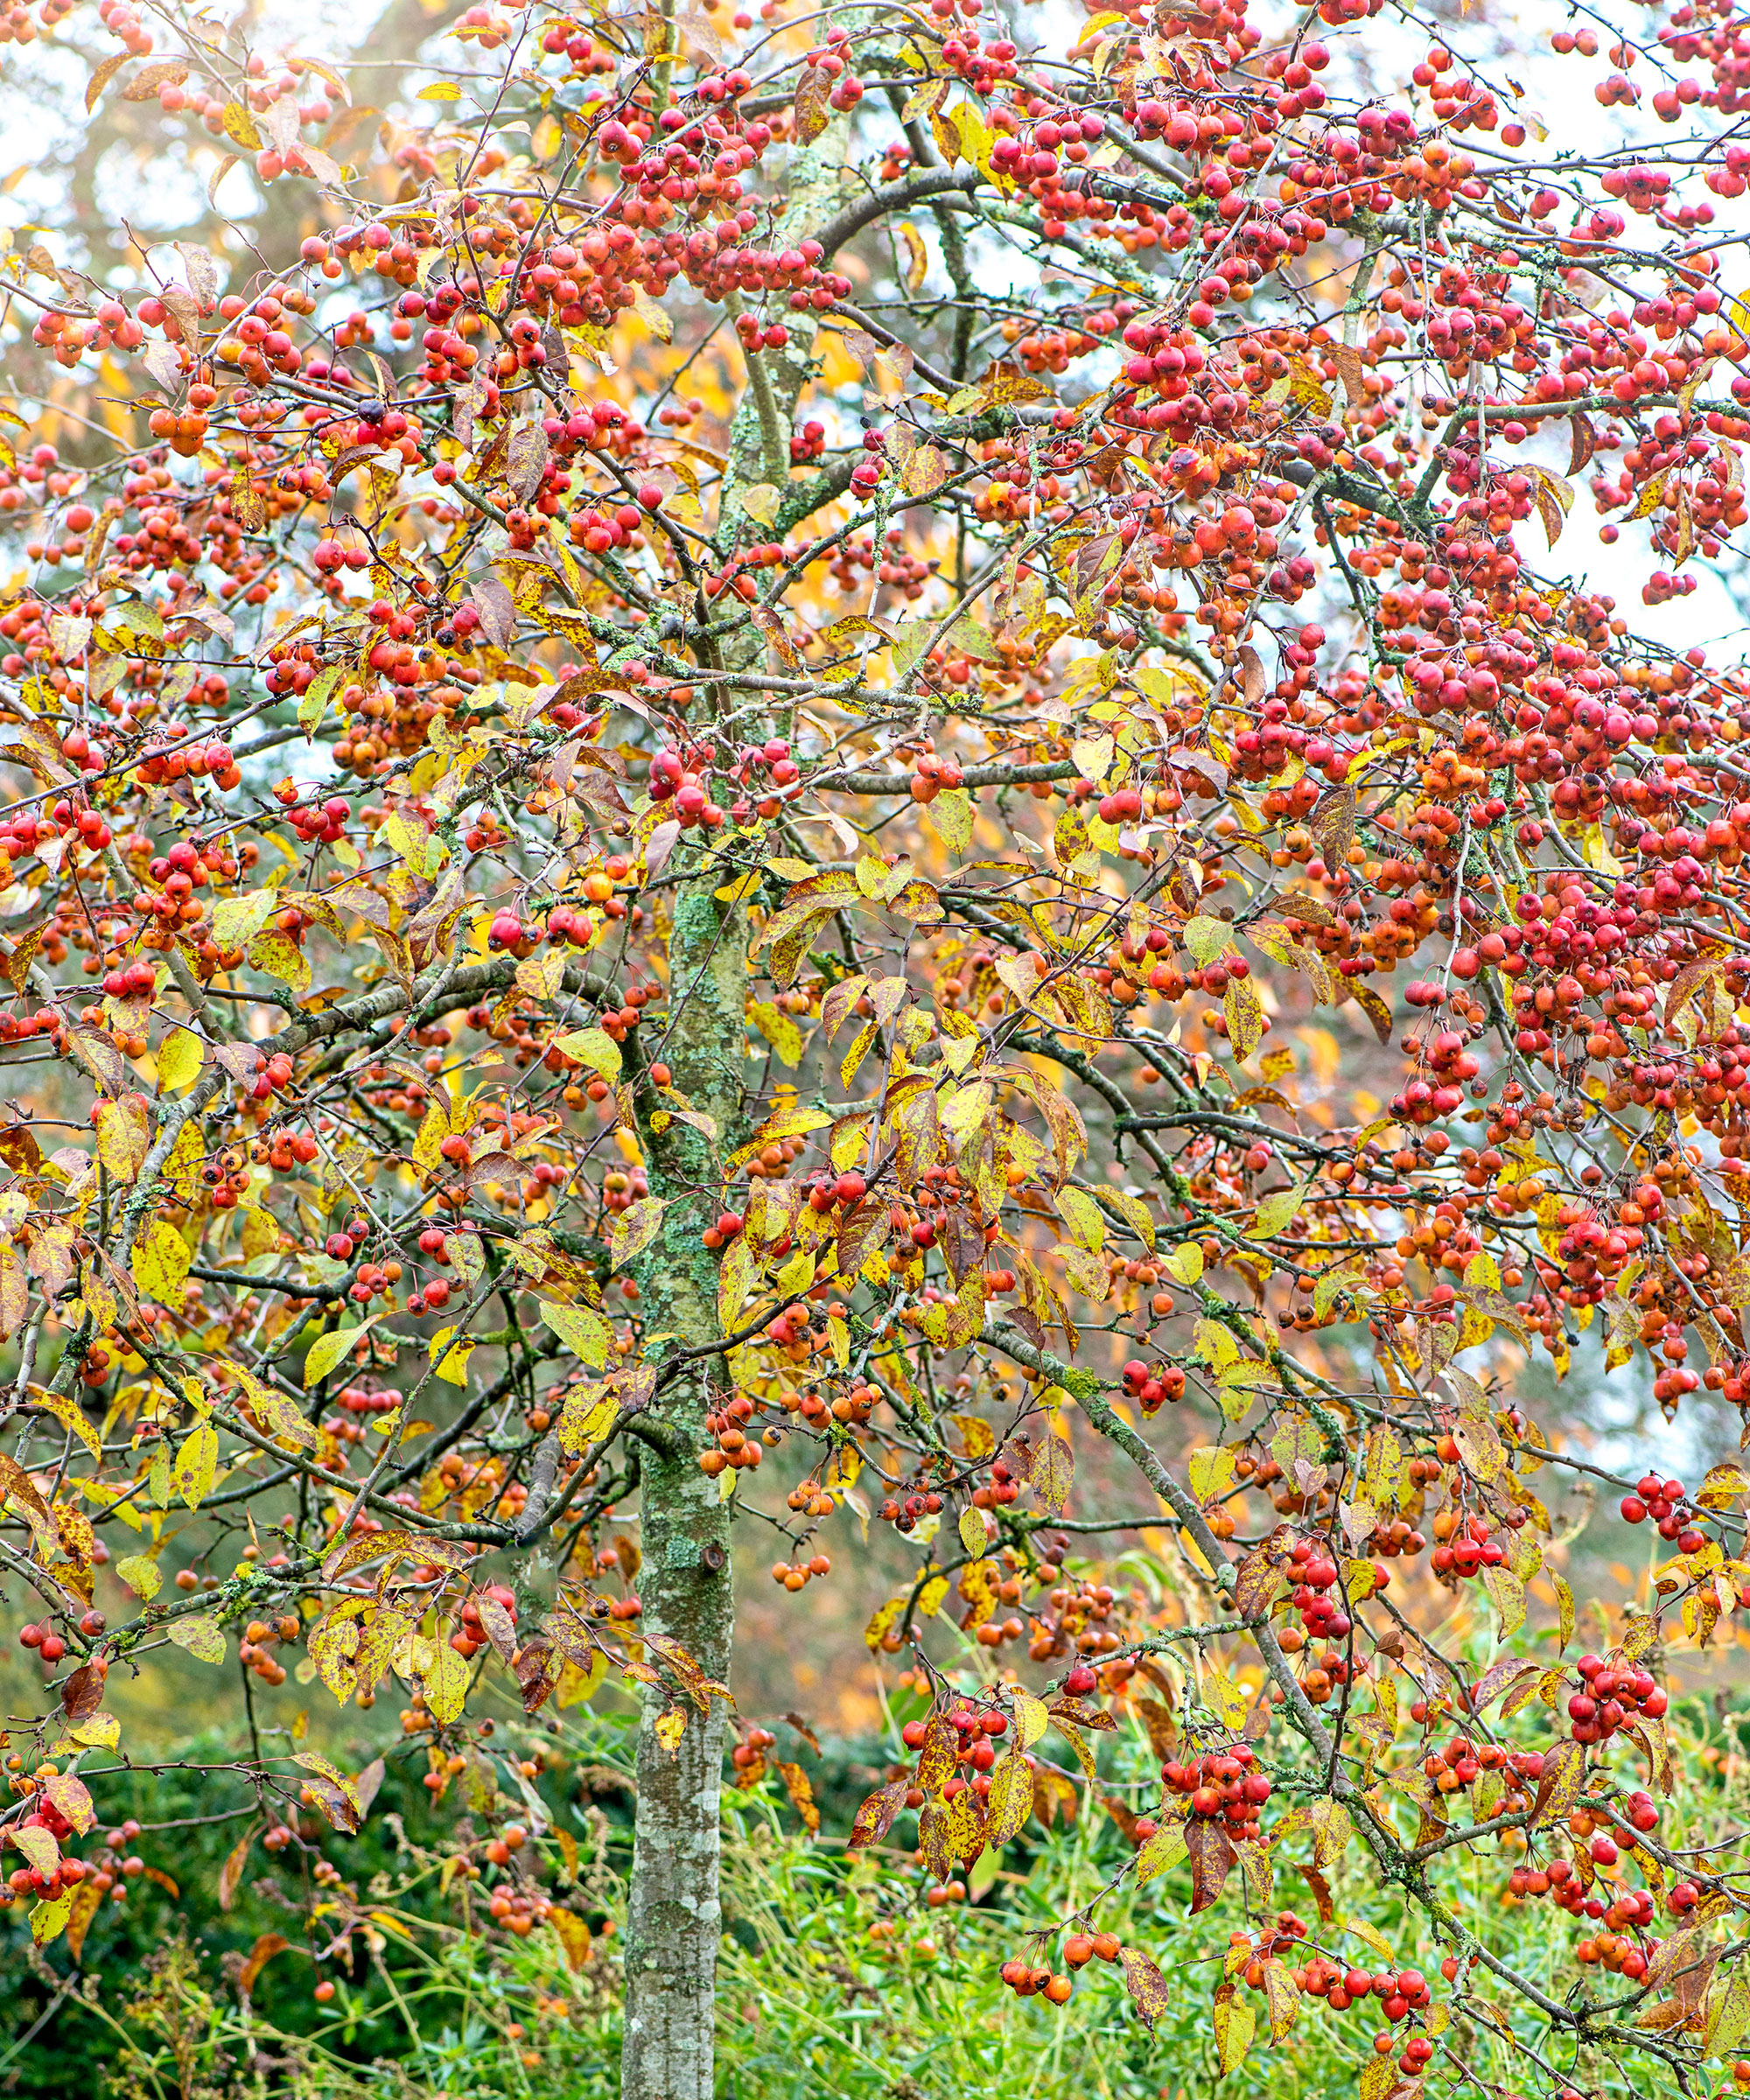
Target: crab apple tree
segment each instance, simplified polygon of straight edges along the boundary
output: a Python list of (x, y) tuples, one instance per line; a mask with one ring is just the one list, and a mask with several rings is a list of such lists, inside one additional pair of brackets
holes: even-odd
[[(443, 1802), (490, 1697), (539, 1715), (621, 1688), (639, 1706), (635, 1833), (616, 1979), (632, 2100), (710, 2094), (721, 1787), (757, 1785), (782, 1738), (738, 1703), (734, 1589), (766, 1560), (805, 1648), (832, 1585), (919, 1704), (842, 1842), (932, 1906), (1088, 1790), (1128, 1840), (1118, 1879), (1049, 1928), (1018, 1922), (1002, 1984), (1060, 2007), (1090, 1964), (1116, 1964), (1145, 2026), (1167, 2005), (1163, 1956), (1102, 1916), (1157, 1876), (1231, 1936), (1201, 1970), (1219, 2065), (1348, 2012), (1364, 2100), (1466, 2083), (1487, 2026), (1525, 2090), (1576, 2100), (1614, 2077), (1711, 2078), (1750, 2029), (1738, 1847), (1686, 1797), (1670, 1660), (1731, 1637), (1750, 1596), (1740, 1467), (1614, 1474), (1546, 1396), (1597, 1355), (1669, 1421), (1749, 1405), (1750, 672), (1672, 609), (1740, 573), (1750, 398), (1743, 222), (1750, 27), (1725, 0), (1452, 20), (1368, 0), (786, 5), (395, 7), (354, 52), (270, 49), (175, 0), (17, 0), (0, 15), (0, 98), (79, 91), (77, 149), (32, 171), (48, 219), (5, 248), (0, 498), (1, 1022), (0, 1571), (37, 1707), (12, 1723), (5, 1902), (38, 1943), (78, 1950), (142, 1872), (137, 1824), (94, 1836), (121, 1733), (105, 1685), (188, 1657), (235, 1694), (270, 1851), (360, 1827), (376, 1783), (260, 1723), (307, 1686), (354, 1709), (411, 1700), (384, 1744)], [(1655, 1544), (1651, 1584), (1575, 1605), (1564, 1507), (1582, 1488)], [(482, 1841), (495, 1932), (576, 1929), (526, 1879), (522, 1820)], [(1503, 1902), (1551, 1912), (1548, 1963), (1527, 1974), (1466, 1892), (1501, 1853)], [(1100, 1791), (1121, 1730), (1149, 1746), (1143, 1799)], [(90, 171), (127, 164), (137, 193), (106, 214)]]

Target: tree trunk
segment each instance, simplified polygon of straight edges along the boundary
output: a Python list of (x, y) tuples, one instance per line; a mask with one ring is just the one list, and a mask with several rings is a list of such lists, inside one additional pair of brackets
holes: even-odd
[[(677, 1748), (665, 1749), (656, 1729), (669, 1703), (657, 1687), (644, 1692), (637, 1758), (638, 1802), (625, 1958), (626, 2000), (621, 2076), (622, 2100), (712, 2100), (715, 1962), (721, 1922), (718, 1888), (720, 1787), (725, 1721), (722, 1700), (712, 1698), (708, 1718), (690, 1706)], [(715, 898), (724, 878), (691, 834), (676, 855), (684, 877), (677, 890), (669, 951), (669, 1026), (662, 1053), (677, 1093), (716, 1124), (715, 1143), (679, 1121), (641, 1134), (652, 1194), (668, 1202), (660, 1238), (637, 1267), (647, 1330), (672, 1336), (664, 1350), (707, 1347), (720, 1340), (715, 1259), (699, 1236), (712, 1219), (722, 1160), (738, 1139), (745, 1074), (748, 933), (744, 909)], [(667, 1386), (648, 1424), (654, 1445), (642, 1466), (640, 1593), (645, 1629), (675, 1640), (711, 1679), (728, 1680), (734, 1634), (729, 1503), (697, 1464), (722, 1359), (703, 1357), (698, 1369)], [(765, 362), (734, 418), (718, 536), (724, 550), (766, 530), (739, 509), (740, 488), (788, 480), (788, 439), (797, 399), (809, 374), (816, 318), (791, 315), (791, 345)], [(823, 223), (842, 202), (848, 128), (840, 117), (810, 149), (794, 155), (782, 239), (796, 242)], [(751, 626), (725, 650), (724, 668), (757, 663), (766, 645)]]
[[(711, 2100), (715, 1958), (720, 1922), (718, 1887), (719, 1793), (724, 1728), (724, 1702), (713, 1697), (706, 1715), (688, 1702), (678, 1746), (664, 1748), (655, 1726), (669, 1704), (660, 1687), (646, 1687), (638, 1746), (636, 1833), (627, 1924), (622, 2090), (627, 2100)], [(715, 1262), (700, 1240), (710, 1205), (688, 1191), (714, 1183), (718, 1156), (739, 1123), (745, 1059), (746, 927), (744, 912), (714, 899), (719, 876), (702, 872), (679, 888), (669, 952), (673, 1025), (665, 1046), (676, 1088), (718, 1124), (718, 1146), (678, 1121), (645, 1139), (652, 1194), (668, 1200), (661, 1236), (640, 1268), (641, 1300), (649, 1330), (673, 1335), (668, 1349), (704, 1347), (719, 1338)], [(727, 1680), (734, 1631), (728, 1506), (698, 1465), (719, 1360), (707, 1358), (666, 1388), (650, 1424), (662, 1445), (646, 1451), (640, 1482), (643, 1628), (676, 1642), (710, 1679)]]

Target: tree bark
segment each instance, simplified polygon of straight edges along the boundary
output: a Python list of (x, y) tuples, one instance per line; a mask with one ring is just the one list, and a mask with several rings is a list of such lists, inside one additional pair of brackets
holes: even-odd
[[(655, 1729), (669, 1702), (659, 1686), (646, 1687), (638, 1745), (636, 1830), (627, 1924), (622, 2090), (627, 2100), (711, 2100), (715, 1960), (721, 1921), (718, 1892), (719, 1796), (725, 1721), (722, 1700), (711, 1698), (708, 1714), (689, 1706), (677, 1748), (665, 1749)], [(715, 900), (716, 874), (694, 873), (678, 891), (670, 955), (674, 1023), (664, 1048), (676, 1089), (718, 1125), (718, 1146), (678, 1121), (645, 1139), (652, 1194), (668, 1201), (662, 1235), (639, 1270), (648, 1329), (672, 1335), (668, 1349), (704, 1347), (719, 1339), (715, 1263), (701, 1242), (710, 1203), (690, 1191), (714, 1188), (719, 1151), (739, 1126), (745, 1059), (746, 927), (743, 911)], [(666, 1387), (650, 1423), (666, 1447), (646, 1452), (640, 1486), (643, 1627), (678, 1643), (710, 1679), (727, 1679), (734, 1631), (729, 1508), (697, 1463), (718, 1360), (708, 1357)]]
[[(625, 1960), (626, 2004), (621, 2073), (622, 2100), (712, 2100), (716, 1953), (721, 1922), (718, 1887), (720, 1789), (725, 1713), (716, 1698), (707, 1717), (691, 1709), (676, 1751), (665, 1749), (655, 1729), (669, 1702), (653, 1686), (644, 1693), (638, 1750), (638, 1801)], [(676, 892), (670, 946), (669, 1029), (662, 1048), (676, 1091), (716, 1124), (715, 1142), (679, 1121), (642, 1133), (652, 1194), (667, 1201), (662, 1234), (638, 1269), (647, 1331), (671, 1335), (665, 1350), (708, 1347), (720, 1340), (715, 1259), (700, 1240), (713, 1215), (723, 1158), (737, 1142), (743, 1120), (748, 934), (745, 909), (715, 897), (724, 878), (696, 833), (676, 849), (685, 875)], [(642, 1469), (640, 1593), (645, 1628), (676, 1641), (710, 1678), (728, 1680), (734, 1636), (729, 1502), (697, 1466), (722, 1359), (704, 1356), (697, 1368), (668, 1384), (649, 1425), (669, 1448), (650, 1453)], [(740, 510), (739, 490), (788, 473), (788, 442), (797, 400), (812, 368), (815, 317), (797, 315), (786, 351), (765, 354), (762, 387), (750, 387), (732, 424), (718, 537), (724, 550), (766, 529)], [(842, 117), (792, 162), (784, 241), (804, 239), (843, 206), (848, 127)], [(764, 652), (763, 638), (748, 627), (726, 653), (724, 668), (746, 668)]]

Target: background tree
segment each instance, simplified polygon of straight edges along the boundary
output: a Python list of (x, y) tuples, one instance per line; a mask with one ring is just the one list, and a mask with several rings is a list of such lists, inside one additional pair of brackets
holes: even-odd
[[(124, 1684), (220, 1669), (242, 1734), (163, 1824), (250, 1817), (219, 1872), (228, 1914), (257, 1843), (304, 1866), (305, 1919), (383, 1967), (382, 1928), (323, 1845), (367, 1827), (392, 1768), (398, 1866), (462, 1905), (446, 1984), (478, 1928), (552, 1947), (615, 2004), (623, 2090), (667, 2100), (712, 2092), (723, 1774), (752, 1797), (772, 1765), (810, 1832), (821, 1813), (801, 1750), (735, 1693), (734, 1572), (769, 1550), (800, 1628), (848, 1558), (892, 1679), (892, 1761), (851, 1816), (838, 1899), (854, 1907), (867, 1853), (929, 1913), (1070, 1814), (1108, 1813), (1124, 1845), (1104, 1884), (1016, 1916), (1001, 1986), (1061, 2007), (1090, 1963), (1112, 1964), (1144, 2027), (1176, 2015), (1144, 1890), (1232, 1922), (1207, 2013), (1215, 2071), (1372, 2000), (1364, 2100), (1446, 2083), (1693, 2082), (1750, 2032), (1736, 1825), (1684, 1761), (1665, 1664), (1750, 1602), (1740, 1467), (1637, 1477), (1528, 1406), (1591, 1332), (1665, 1411), (1746, 1404), (1744, 674), (1663, 614), (1742, 528), (1747, 313), (1732, 291), (1744, 30), (1720, 7), (1548, 26), (1546, 49), (1340, 0), (1280, 17), (1234, 4), (993, 20), (978, 0), (784, 11), (392, 9), (361, 54), (323, 56), (187, 10), (11, 8), (10, 130), (47, 129), (15, 192), (41, 200), (4, 259), (11, 377), (0, 506), (20, 569), (1, 612), (7, 1067), (32, 1068), (0, 1141), (1, 1563), (34, 1672), (10, 1734), (16, 1934), (77, 1965), (105, 1904), (159, 1869), (134, 1852)], [(528, 1725), (633, 1697), (634, 1824), (618, 1965), (598, 1946), (620, 1902), (552, 1813)], [(1598, 1606), (1591, 1654), (1563, 1559), (1585, 1516), (1550, 1480), (1608, 1490), (1670, 1552)], [(1578, 1923), (1550, 1961), (1467, 1908), (1484, 1850)], [(194, 1970), (173, 1950), (139, 1984), (187, 2091)], [(368, 1712), (393, 1684), (408, 1701), (373, 1755), (288, 1683)], [(1551, 137), (1512, 68), (1593, 91)], [(1624, 531), (1647, 614), (1637, 633), (1605, 584)], [(269, 1944), (232, 1977), (244, 2033)], [(1292, 1867), (1317, 1922), (1278, 1907)]]

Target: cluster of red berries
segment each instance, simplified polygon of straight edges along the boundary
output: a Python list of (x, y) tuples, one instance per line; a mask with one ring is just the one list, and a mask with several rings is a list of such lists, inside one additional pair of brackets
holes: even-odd
[(726, 812), (711, 798), (698, 772), (690, 767), (678, 752), (668, 749), (659, 751), (651, 760), (648, 788), (652, 800), (658, 802), (673, 802), (676, 817), (683, 826), (696, 825), (707, 830), (720, 829), (726, 820)]
[(776, 1734), (762, 1727), (755, 1726), (749, 1729), (742, 1741), (735, 1745), (731, 1754), (731, 1762), (735, 1768), (744, 1772), (764, 1765), (764, 1753), (776, 1745)]
[(1125, 1392), (1138, 1401), (1145, 1416), (1152, 1416), (1166, 1402), (1176, 1402), (1183, 1396), (1186, 1386), (1186, 1375), (1180, 1368), (1160, 1362), (1152, 1365), (1139, 1359), (1131, 1359), (1124, 1365), (1121, 1376)]
[(1505, 1558), (1505, 1549), (1491, 1534), (1487, 1520), (1475, 1514), (1465, 1519), (1451, 1537), (1436, 1544), (1429, 1561), (1436, 1575), (1458, 1580), (1477, 1578), (1485, 1568), (1500, 1565)]
[(1682, 1553), (1699, 1551), (1705, 1544), (1705, 1536), (1697, 1528), (1698, 1514), (1686, 1500), (1684, 1484), (1676, 1479), (1662, 1479), (1650, 1473), (1639, 1479), (1635, 1494), (1622, 1498), (1619, 1511), (1625, 1521), (1634, 1525), (1653, 1521), (1662, 1538), (1676, 1544)]
[(1256, 1765), (1256, 1751), (1248, 1744), (1236, 1744), (1227, 1749), (1207, 1752), (1191, 1760), (1169, 1760), (1161, 1766), (1161, 1779), (1176, 1793), (1188, 1797), (1189, 1813), (1202, 1819), (1222, 1819), (1231, 1835), (1241, 1838), (1254, 1834), (1272, 1789), (1270, 1779)]
[(60, 1662), (66, 1652), (66, 1642), (60, 1634), (53, 1630), (47, 1620), (39, 1624), (29, 1622), (20, 1628), (18, 1637), (20, 1645), (27, 1649), (38, 1652), (44, 1663), (52, 1666)]
[[(1442, 1750), (1431, 1750), (1422, 1760), (1424, 1772), (1442, 1793), (1460, 1791), (1471, 1786), (1481, 1771), (1511, 1770), (1518, 1779), (1535, 1779), (1541, 1776), (1542, 1758), (1535, 1754), (1513, 1754), (1494, 1744), (1474, 1745), (1469, 1737), (1461, 1734), (1453, 1738)], [(1536, 1757), (1534, 1768), (1523, 1768), (1533, 1755)]]
[(1278, 1912), (1275, 1925), (1253, 1934), (1239, 1928), (1230, 1933), (1228, 1967), (1230, 1973), (1236, 1971), (1250, 1989), (1265, 1988), (1264, 1963), (1284, 1953), (1307, 1936), (1308, 1926), (1292, 1911)]
[(716, 1446), (700, 1454), (699, 1467), (712, 1478), (730, 1469), (756, 1469), (763, 1460), (763, 1447), (759, 1433), (749, 1436), (745, 1431), (755, 1411), (755, 1402), (746, 1394), (738, 1394), (723, 1408), (706, 1414), (706, 1432), (716, 1438)]
[(1606, 1741), (1637, 1716), (1658, 1719), (1668, 1711), (1668, 1695), (1648, 1671), (1635, 1666), (1612, 1667), (1593, 1654), (1582, 1656), (1577, 1666), (1584, 1688), (1570, 1697), (1566, 1704), (1573, 1740), (1586, 1745)]
[[(1058, 2006), (1067, 2003), (1073, 1992), (1073, 1978), (1068, 1974), (1034, 1965), (1017, 1957), (1003, 1964), (998, 1973), (1004, 1984), (1023, 1997), (1040, 1996)], [(1079, 1970), (1096, 1958), (1116, 1964), (1122, 1955), (1122, 1943), (1117, 1936), (1106, 1932), (1093, 1934), (1073, 1932), (1066, 1936), (1063, 1946), (1063, 1958), (1067, 1970)]]
[(276, 790), (286, 818), (298, 836), (300, 843), (307, 847), (337, 844), (344, 838), (351, 811), (346, 801), (337, 794), (306, 803), (301, 800), (299, 790), (289, 780)]
[(818, 1214), (839, 1207), (849, 1208), (863, 1200), (867, 1192), (866, 1180), (860, 1172), (848, 1171), (835, 1177), (828, 1172), (818, 1172), (806, 1183), (809, 1208)]
[(239, 1660), (273, 1688), (285, 1683), (288, 1673), (271, 1651), (276, 1645), (290, 1645), (298, 1640), (302, 1631), (302, 1621), (294, 1614), (288, 1612), (271, 1622), (258, 1620), (248, 1623), (239, 1648)]
[(989, 1480), (974, 1488), (970, 1499), (973, 1507), (982, 1509), (1008, 1506), (1018, 1499), (1022, 1484), (1016, 1479), (1011, 1461), (999, 1456), (990, 1465)]
[(1328, 1594), (1339, 1582), (1340, 1570), (1326, 1549), (1306, 1539), (1297, 1539), (1290, 1550), (1290, 1566), (1298, 1579), (1290, 1601), (1299, 1614), (1305, 1632), (1312, 1638), (1335, 1642), (1346, 1639), (1353, 1626), (1340, 1593), (1335, 1600)]

